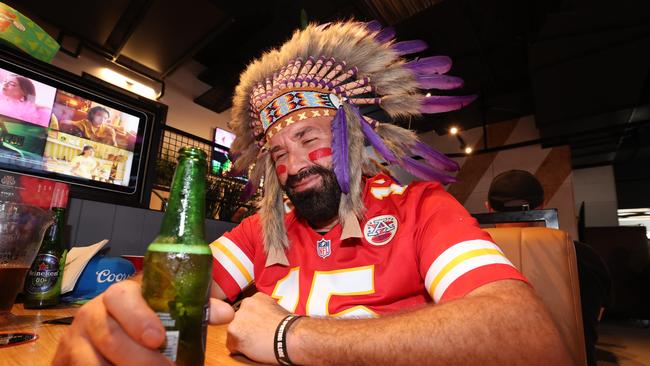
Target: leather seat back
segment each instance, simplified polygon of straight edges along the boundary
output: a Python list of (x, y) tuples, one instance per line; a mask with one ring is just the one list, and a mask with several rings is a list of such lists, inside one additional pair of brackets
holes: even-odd
[(586, 365), (585, 343), (581, 309), (577, 266), (574, 243), (566, 232), (559, 230), (541, 227), (509, 227), (507, 228), (490, 228), (486, 229), (508, 258), (528, 279), (550, 312), (574, 360), (574, 365)]

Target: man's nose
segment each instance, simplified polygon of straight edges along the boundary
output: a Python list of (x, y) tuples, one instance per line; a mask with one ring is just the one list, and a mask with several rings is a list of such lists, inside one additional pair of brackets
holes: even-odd
[(310, 166), (310, 163), (306, 156), (303, 156), (303, 154), (289, 153), (287, 164), (287, 171), (288, 175), (296, 175), (302, 170)]

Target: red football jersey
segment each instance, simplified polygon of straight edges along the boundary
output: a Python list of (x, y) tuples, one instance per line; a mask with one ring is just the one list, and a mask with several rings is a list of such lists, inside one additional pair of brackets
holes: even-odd
[(399, 186), (388, 176), (381, 174), (365, 181), (364, 200), (367, 210), (364, 220), (359, 223), (364, 237), (340, 240), (342, 228), (338, 225), (324, 235), (317, 233), (303, 220), (296, 218), (293, 212), (286, 214), (285, 221), (290, 247), (286, 253), (290, 266), (276, 264), (266, 267), (266, 256), (263, 248), (262, 229), (258, 215), (250, 216), (238, 226), (211, 244), (214, 257), (213, 278), (231, 300), (237, 297), (241, 290), (254, 280), (258, 290), (273, 297), (288, 311), (299, 314), (317, 316), (372, 316), (412, 307), (432, 301), (441, 302), (461, 297), (484, 284), (501, 279), (526, 280), (461, 205), (436, 182), (414, 182), (407, 186)]

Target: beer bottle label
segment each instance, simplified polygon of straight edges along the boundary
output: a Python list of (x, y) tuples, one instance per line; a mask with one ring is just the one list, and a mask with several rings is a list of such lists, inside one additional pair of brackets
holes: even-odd
[(160, 348), (161, 353), (171, 360), (171, 361), (176, 362), (177, 358), (179, 341), (179, 337), (180, 331), (175, 329), (176, 322), (169, 313), (157, 312), (156, 315), (158, 316), (166, 330), (166, 336), (164, 344)]
[(25, 288), (26, 292), (33, 294), (39, 294), (47, 292), (52, 289), (53, 289), (56, 284), (59, 277), (59, 258), (50, 254), (39, 254), (33, 264), (28, 273), (27, 282)]
[(209, 299), (208, 301), (204, 307), (203, 312), (203, 317), (201, 327), (202, 325), (202, 347), (204, 353), (206, 351), (207, 329), (209, 322), (210, 310)]

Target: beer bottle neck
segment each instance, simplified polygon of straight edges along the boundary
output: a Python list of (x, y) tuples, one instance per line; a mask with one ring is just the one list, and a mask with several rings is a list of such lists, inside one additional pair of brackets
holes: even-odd
[(65, 221), (64, 217), (65, 215), (65, 208), (59, 207), (53, 207), (52, 211), (54, 215), (54, 222), (47, 230), (45, 234), (44, 238), (42, 242), (41, 251), (46, 250), (63, 250), (63, 244), (62, 237), (63, 229)]
[(205, 244), (204, 234), (206, 175), (206, 160), (193, 156), (185, 156), (181, 155), (174, 176), (167, 207), (164, 215), (160, 233), (160, 239), (178, 244)]

